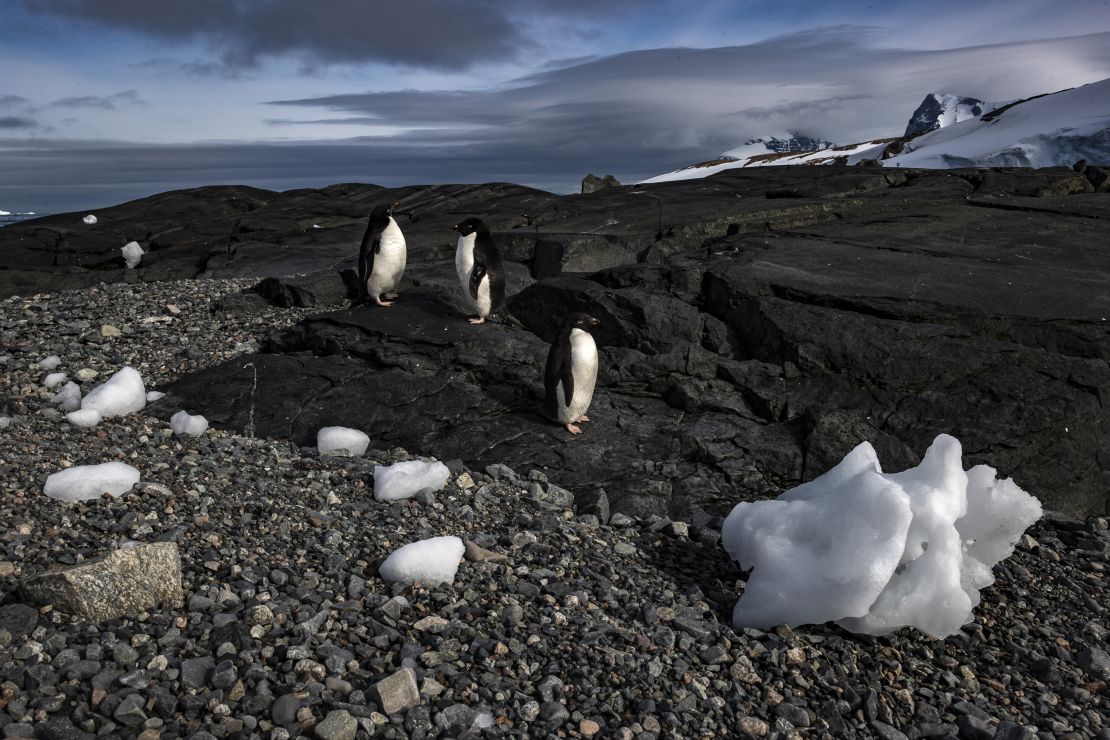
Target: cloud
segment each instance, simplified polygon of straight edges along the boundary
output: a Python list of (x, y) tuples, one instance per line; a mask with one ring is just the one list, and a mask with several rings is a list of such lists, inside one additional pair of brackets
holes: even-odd
[(18, 95), (7, 94), (3, 95), (0, 95), (0, 108), (6, 108), (15, 107), (28, 102), (27, 99)]
[(499, 88), (458, 91), (416, 91), (372, 92), (272, 101), (270, 105), (329, 111), (349, 123), (361, 117), (378, 125), (411, 129), (399, 142), (427, 141), (431, 135), (421, 129), (436, 128), (439, 145), (455, 142), (496, 148), (500, 142), (530, 142), (537, 161), (545, 163), (565, 150), (592, 150), (599, 159), (617, 153), (639, 162), (652, 154), (658, 163), (682, 164), (677, 153), (700, 147), (707, 156), (757, 136), (802, 129), (841, 144), (901, 132), (912, 111), (929, 91), (954, 92), (990, 100), (1007, 100), (1060, 89), (1110, 76), (1110, 34), (935, 51), (875, 47), (867, 29), (830, 28), (787, 36), (748, 45), (708, 49), (663, 49), (629, 52), (535, 74)]
[(0, 116), (0, 129), (11, 129), (36, 128), (36, 122), (30, 118), (18, 116)]
[(75, 109), (81, 108), (88, 109), (115, 110), (121, 105), (134, 106), (144, 106), (148, 105), (135, 90), (127, 90), (107, 96), (97, 96), (93, 95), (65, 97), (49, 103), (51, 107)]

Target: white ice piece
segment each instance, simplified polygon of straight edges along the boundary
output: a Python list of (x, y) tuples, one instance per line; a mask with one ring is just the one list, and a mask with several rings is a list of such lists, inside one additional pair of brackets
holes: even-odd
[(182, 409), (170, 417), (170, 425), (175, 435), (202, 436), (207, 430), (209, 425), (207, 420), (204, 416), (198, 415), (191, 415)]
[(445, 485), (450, 475), (449, 469), (442, 463), (437, 461), (427, 462), (416, 460), (397, 462), (389, 466), (374, 466), (374, 494), (377, 501), (388, 501), (408, 498), (425, 491), (437, 491)]
[(50, 355), (40, 360), (38, 364), (39, 368), (48, 372), (55, 370), (61, 363), (61, 358), (57, 355)]
[(337, 426), (330, 426), (319, 429), (317, 437), (317, 447), (321, 455), (340, 455), (359, 456), (363, 455), (369, 445), (369, 436), (363, 432), (355, 429)]
[(75, 382), (71, 381), (65, 384), (52, 398), (52, 403), (60, 405), (62, 412), (72, 412), (80, 409), (81, 403), (81, 395), (80, 388)]
[(155, 391), (148, 391), (146, 394), (146, 402), (151, 403), (161, 399), (167, 395), (163, 392), (154, 390)]
[(67, 421), (75, 426), (82, 427), (93, 427), (100, 423), (102, 418), (101, 412), (95, 409), (80, 409), (66, 414)]
[(453, 581), (465, 550), (464, 542), (458, 537), (450, 536), (443, 536), (423, 540), (405, 545), (391, 553), (381, 565), (379, 571), (385, 581), (410, 582), (419, 581), (423, 584), (449, 583)]
[(82, 410), (96, 409), (104, 418), (132, 413), (142, 409), (146, 403), (146, 391), (141, 376), (138, 371), (130, 367), (124, 367), (103, 384), (95, 388), (86, 395), (82, 402)]
[(53, 388), (60, 385), (68, 380), (68, 375), (64, 372), (55, 372), (47, 374), (43, 381), (43, 385), (47, 388)]
[(972, 610), (979, 602), (979, 590), (993, 582), (991, 568), (1011, 553), (1018, 538), (1041, 514), (1040, 502), (1009, 480), (997, 480), (995, 469), (980, 465), (965, 473), (962, 467), (960, 442), (943, 433), (935, 439), (918, 467), (896, 474), (883, 474), (873, 447), (864, 441), (827, 474), (787, 492), (777, 500), (737, 504), (723, 526), (723, 546), (750, 574), (747, 586), (734, 610), (735, 626), (766, 628), (781, 622), (793, 626), (834, 620), (850, 631), (876, 635), (887, 634), (903, 626), (913, 626), (937, 638), (953, 634), (971, 619)]
[(81, 501), (100, 498), (102, 494), (107, 493), (118, 497), (129, 491), (140, 479), (139, 470), (120, 462), (109, 462), (96, 465), (77, 466), (49, 475), (45, 484), (44, 493), (49, 497), (64, 501)]
[(12, 421), (11, 417), (4, 416), (0, 416), (0, 429), (5, 429), (9, 427)]
[(145, 252), (136, 241), (131, 241), (121, 248), (121, 253), (125, 260), (126, 267), (130, 269), (134, 269), (138, 267)]
[(97, 223), (97, 216), (90, 214), (85, 216), (84, 216), (82, 220), (85, 224), (89, 225), (93, 225)]

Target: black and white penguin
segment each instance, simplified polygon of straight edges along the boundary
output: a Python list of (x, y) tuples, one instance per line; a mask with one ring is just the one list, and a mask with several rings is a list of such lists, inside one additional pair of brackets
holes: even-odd
[(369, 222), (360, 247), (358, 267), (358, 277), (363, 301), (370, 300), (380, 306), (390, 306), (398, 296), (396, 292), (406, 266), (407, 254), (405, 238), (400, 228), (392, 216), (392, 210), (398, 204), (386, 205), (375, 206), (370, 215)]
[(505, 300), (505, 279), (501, 257), (487, 227), (480, 219), (468, 218), (453, 227), (460, 234), (457, 245), (455, 261), (457, 274), (464, 293), (475, 314), (469, 318), (470, 324), (482, 324), (491, 312), (499, 311)]
[(598, 320), (584, 313), (573, 313), (567, 317), (549, 351), (545, 371), (545, 394), (544, 413), (561, 424), (572, 434), (579, 434), (581, 430), (576, 423), (589, 421), (586, 412), (590, 405), (595, 387), (598, 367), (598, 355), (596, 345), (590, 331), (600, 324)]

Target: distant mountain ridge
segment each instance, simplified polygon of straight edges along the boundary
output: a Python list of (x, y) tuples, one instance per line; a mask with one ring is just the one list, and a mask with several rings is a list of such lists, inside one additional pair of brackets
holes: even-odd
[[(1040, 167), (1072, 164), (1083, 158), (1093, 165), (1110, 165), (1110, 78), (1076, 88), (1008, 102), (989, 102), (948, 93), (929, 93), (911, 116), (904, 134), (838, 146), (811, 136), (761, 137), (723, 153), (721, 157), (643, 180), (648, 183), (701, 178), (728, 169), (762, 166), (852, 164), (875, 159), (881, 166), (936, 168), (991, 166)], [(792, 149), (786, 142), (791, 139), (799, 144), (813, 142), (828, 145), (807, 150)], [(783, 152), (770, 148), (771, 142)]]
[(962, 121), (979, 117), (1000, 107), (1005, 103), (990, 103), (974, 98), (936, 92), (928, 94), (912, 115), (903, 135), (908, 136), (926, 133)]

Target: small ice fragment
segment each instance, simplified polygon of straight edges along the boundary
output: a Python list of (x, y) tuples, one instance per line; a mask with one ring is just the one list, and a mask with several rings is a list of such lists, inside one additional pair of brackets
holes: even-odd
[(95, 388), (86, 395), (82, 402), (82, 409), (95, 409), (104, 417), (123, 415), (141, 410), (146, 405), (146, 391), (141, 376), (138, 371), (130, 367), (124, 367), (103, 384)]
[(81, 501), (100, 498), (102, 494), (107, 493), (118, 497), (129, 491), (140, 479), (139, 470), (120, 462), (109, 462), (97, 465), (76, 466), (49, 475), (44, 486), (44, 493), (49, 497), (64, 501)]
[(44, 379), (43, 384), (46, 388), (53, 388), (60, 385), (68, 380), (68, 375), (64, 372), (57, 372), (53, 373), (49, 373)]
[(81, 395), (80, 388), (75, 382), (69, 381), (52, 397), (52, 403), (60, 405), (63, 412), (72, 412), (80, 409), (81, 403)]
[(135, 241), (131, 241), (121, 248), (121, 253), (125, 260), (126, 267), (130, 269), (135, 269), (140, 263), (144, 252), (140, 245)]
[(429, 462), (414, 460), (401, 462), (388, 466), (374, 466), (374, 493), (376, 501), (385, 501), (409, 498), (424, 491), (437, 491), (445, 485), (450, 474), (448, 468), (442, 463), (437, 461)]
[(97, 223), (97, 216), (90, 214), (83, 217), (82, 222), (88, 225), (92, 225)]
[(9, 427), (12, 421), (11, 417), (4, 416), (0, 416), (0, 429), (5, 429)]
[(166, 396), (164, 392), (153, 390), (147, 392), (146, 397), (147, 402), (150, 403), (154, 402)]
[(176, 435), (201, 436), (208, 430), (208, 422), (206, 418), (200, 415), (190, 415), (186, 411), (182, 410), (174, 414), (170, 419), (171, 428)]
[(41, 369), (48, 372), (55, 370), (61, 364), (61, 358), (57, 355), (50, 355), (40, 360), (38, 364)]
[(387, 581), (410, 582), (419, 581), (424, 584), (449, 583), (453, 581), (465, 550), (464, 542), (458, 537), (450, 536), (443, 536), (423, 540), (404, 545), (389, 555), (379, 568), (382, 578)]
[(317, 441), (318, 451), (322, 455), (361, 456), (369, 446), (369, 436), (363, 432), (355, 429), (337, 426), (322, 427), (318, 432)]
[(93, 409), (80, 409), (66, 414), (67, 420), (75, 426), (82, 427), (92, 427), (97, 425), (103, 418), (99, 410)]

